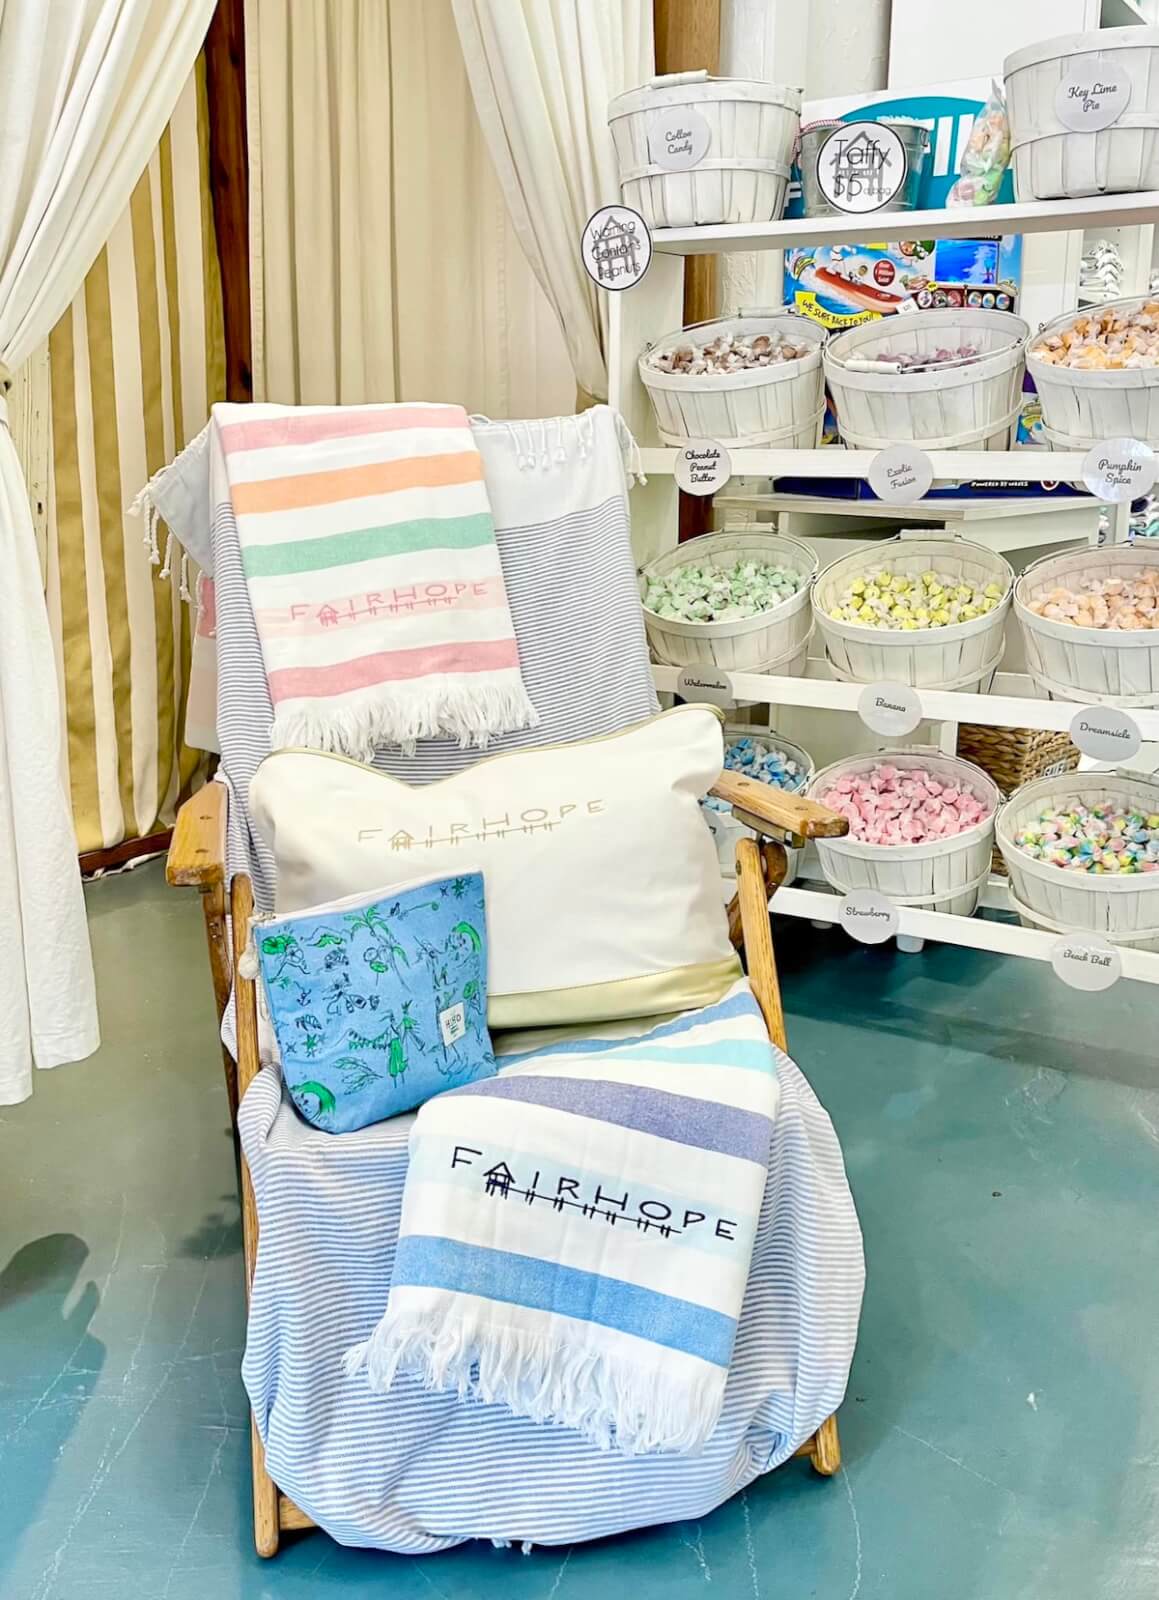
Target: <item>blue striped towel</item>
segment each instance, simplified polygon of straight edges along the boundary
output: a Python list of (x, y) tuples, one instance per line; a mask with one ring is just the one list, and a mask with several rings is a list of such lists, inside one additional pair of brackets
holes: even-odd
[(388, 1391), (399, 1372), (416, 1377), (427, 1387), (504, 1405), (517, 1415), (574, 1428), (594, 1442), (628, 1452), (697, 1450), (709, 1439), (719, 1419), (765, 1184), (778, 1089), (775, 1052), (747, 981), (741, 980), (720, 1003), (628, 1038), (629, 1025), (605, 1028), (599, 1037), (563, 1038), (513, 1059), (498, 1076), (450, 1091), (422, 1106), (412, 1131), (398, 1245), (386, 1312), (369, 1339), (347, 1353), (347, 1372), (366, 1370), (371, 1389)]

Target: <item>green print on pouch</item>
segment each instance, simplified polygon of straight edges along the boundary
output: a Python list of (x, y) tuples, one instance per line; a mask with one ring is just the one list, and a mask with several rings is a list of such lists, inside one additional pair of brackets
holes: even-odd
[[(298, 1111), (315, 1125), (338, 1134), (414, 1107), (431, 1095), (497, 1070), (486, 1023), (486, 939), (482, 875), (470, 873), (390, 894), (354, 910), (298, 914), (273, 920), (258, 941), (258, 952), (287, 1085)], [(307, 1061), (310, 1078), (291, 1082)]]

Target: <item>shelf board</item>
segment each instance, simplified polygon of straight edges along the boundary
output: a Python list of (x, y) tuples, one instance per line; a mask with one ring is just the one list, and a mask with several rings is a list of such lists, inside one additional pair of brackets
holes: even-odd
[[(1027, 449), (1012, 451), (929, 451), (936, 482), (988, 481), (1005, 482), (1081, 481), (1084, 453)], [(825, 478), (864, 479), (877, 452), (846, 449), (836, 445), (813, 449), (736, 448), (728, 451), (733, 475), (812, 477)], [(644, 473), (660, 475), (675, 472), (676, 448), (654, 447), (640, 450)], [(904, 516), (907, 508), (898, 506), (895, 510)], [(923, 502), (931, 507), (938, 502)]]
[[(1048, 962), (1057, 937), (1054, 933), (1023, 927), (1015, 923), (976, 916), (970, 918), (919, 908), (899, 906), (899, 930), (902, 934), (965, 947)], [(778, 913), (824, 923), (835, 918), (836, 892), (786, 886), (777, 890), (770, 907)], [(1159, 982), (1159, 954), (1135, 950), (1129, 946), (1119, 946), (1124, 978), (1155, 984)]]
[[(995, 684), (996, 693), (984, 694), (928, 689), (918, 690), (924, 719), (935, 722), (972, 723), (995, 727), (1024, 727), (1065, 732), (1081, 702), (1039, 699), (1031, 693), (1001, 692), (1028, 684), (1026, 679), (998, 673)], [(738, 671), (728, 672), (733, 692), (739, 701), (854, 713), (865, 685), (838, 681), (827, 676), (794, 677)], [(1159, 741), (1159, 709), (1132, 708), (1132, 715), (1145, 742)], [(656, 687), (660, 692), (676, 692), (681, 668), (656, 665), (651, 669)], [(824, 663), (811, 661), (809, 669), (824, 672)]]
[(784, 219), (775, 222), (711, 225), (655, 230), (651, 236), (654, 250), (679, 255), (762, 250), (782, 250), (800, 245), (881, 242), (903, 239), (954, 238), (1141, 225), (1154, 222), (1159, 214), (1159, 191), (1068, 200), (1029, 201), (991, 207), (870, 213), (861, 215)]
[(947, 521), (981, 522), (999, 519), (1032, 517), (1069, 512), (1092, 514), (1091, 497), (1067, 498), (1020, 496), (979, 498), (968, 496), (949, 496), (937, 499), (929, 499), (901, 508), (876, 500), (861, 500), (771, 492), (761, 493), (731, 493), (727, 488), (714, 496), (714, 507), (727, 513), (733, 509), (749, 511), (793, 512), (834, 517), (916, 521), (936, 523)]

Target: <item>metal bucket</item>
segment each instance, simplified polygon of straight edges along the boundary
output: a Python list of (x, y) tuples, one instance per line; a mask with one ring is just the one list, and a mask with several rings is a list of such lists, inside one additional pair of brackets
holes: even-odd
[[(913, 210), (917, 203), (925, 154), (929, 144), (929, 130), (920, 124), (886, 118), (811, 125), (801, 130), (797, 158), (802, 184), (805, 216), (873, 215), (880, 212)], [(831, 137), (837, 142), (827, 153), (825, 176), (819, 172), (819, 161)], [(848, 200), (856, 196), (860, 204), (843, 206), (834, 202), (844, 195)], [(890, 129), (891, 138), (880, 139), (873, 130)], [(904, 171), (898, 184), (897, 169), (904, 162)], [(873, 203), (875, 196), (882, 196), (879, 203)]]

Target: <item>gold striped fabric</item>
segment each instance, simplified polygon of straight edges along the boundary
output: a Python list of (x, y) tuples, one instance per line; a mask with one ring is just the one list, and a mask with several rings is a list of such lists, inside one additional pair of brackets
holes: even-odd
[(205, 757), (182, 741), (194, 614), (179, 594), (178, 575), (160, 580), (143, 543), (144, 522), (125, 511), (145, 482), (202, 428), (212, 403), (224, 397), (224, 348), (219, 277), (208, 183), (208, 126), (203, 63), (200, 59), (158, 147), (82, 290), (50, 336), (51, 454), (46, 507), (46, 590), (66, 714), (68, 779), (80, 852), (98, 851), (172, 825), (177, 805), (204, 773)]

